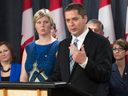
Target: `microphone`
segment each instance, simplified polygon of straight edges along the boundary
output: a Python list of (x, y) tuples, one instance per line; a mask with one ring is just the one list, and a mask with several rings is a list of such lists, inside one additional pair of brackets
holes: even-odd
[(42, 72), (43, 72), (43, 69), (40, 69), (38, 75)]
[(38, 74), (36, 76), (33, 81), (34, 83), (35, 80), (42, 71), (43, 73), (43, 69), (40, 69)]

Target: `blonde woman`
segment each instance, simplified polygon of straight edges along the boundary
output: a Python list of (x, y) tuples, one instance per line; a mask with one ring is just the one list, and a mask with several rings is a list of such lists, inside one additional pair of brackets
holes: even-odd
[(25, 49), (23, 53), (22, 65), (22, 69), (20, 79), (21, 82), (42, 82), (46, 80), (47, 80), (47, 78), (53, 74), (53, 72), (56, 60), (56, 54), (58, 50), (59, 41), (52, 37), (51, 34), (51, 29), (53, 28), (54, 22), (50, 12), (48, 9), (42, 9), (38, 11), (37, 11), (34, 16), (33, 20), (35, 28), (39, 36), (39, 39), (33, 42), (32, 42), (25, 46)]

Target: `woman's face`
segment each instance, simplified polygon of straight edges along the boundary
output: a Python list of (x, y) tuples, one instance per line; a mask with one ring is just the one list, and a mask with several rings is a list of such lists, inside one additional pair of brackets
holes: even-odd
[(41, 17), (43, 18), (38, 19), (36, 23), (35, 22), (35, 27), (39, 35), (45, 35), (50, 34), (50, 32), (52, 28), (49, 18), (46, 16)]
[(113, 47), (113, 53), (114, 57), (116, 60), (120, 60), (125, 59), (125, 55), (126, 56), (128, 52), (124, 50), (125, 49), (117, 44), (114, 44)]
[(5, 45), (1, 45), (0, 48), (0, 61), (2, 62), (6, 62), (11, 60), (11, 53), (7, 46)]

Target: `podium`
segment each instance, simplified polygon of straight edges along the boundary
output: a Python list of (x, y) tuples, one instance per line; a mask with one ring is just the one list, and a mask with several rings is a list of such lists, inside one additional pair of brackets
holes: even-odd
[(66, 82), (46, 82), (42, 83), (38, 82), (24, 82), (26, 83), (22, 82), (0, 82), (0, 96), (91, 96), (91, 95), (87, 93), (75, 88), (70, 85), (65, 83)]

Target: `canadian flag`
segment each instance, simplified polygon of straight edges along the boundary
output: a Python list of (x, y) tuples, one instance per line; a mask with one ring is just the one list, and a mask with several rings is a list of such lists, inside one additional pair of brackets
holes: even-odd
[[(126, 29), (125, 36), (127, 42), (128, 40), (128, 0), (127, 1), (127, 7), (126, 20)], [(126, 57), (126, 61), (128, 62), (128, 54)]]
[(113, 42), (117, 39), (115, 39), (115, 35), (113, 21), (112, 13), (111, 4), (111, 0), (100, 0), (99, 9), (99, 13), (98, 18), (102, 23), (104, 26), (104, 35), (110, 42), (112, 47)]
[(51, 12), (53, 18), (56, 25), (56, 29), (58, 30), (56, 38), (60, 41), (61, 41), (66, 38), (66, 34), (64, 20), (63, 12), (62, 5), (62, 1), (60, 0), (50, 0), (50, 5), (49, 9)]
[(32, 4), (31, 0), (23, 0), (23, 6), (22, 21), (22, 26), (21, 41), (21, 62), (22, 60), (22, 56), (25, 45), (29, 44), (28, 43), (33, 41), (34, 39), (35, 41), (34, 30), (33, 19)]
[(79, 3), (84, 5), (83, 0), (73, 0), (73, 3)]

